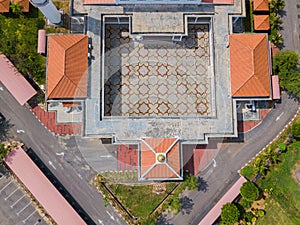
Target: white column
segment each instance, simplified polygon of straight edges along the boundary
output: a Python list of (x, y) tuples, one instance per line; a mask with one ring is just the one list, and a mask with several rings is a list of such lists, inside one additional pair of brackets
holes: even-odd
[(58, 24), (61, 22), (61, 15), (54, 5), (52, 1), (50, 0), (30, 0), (31, 3), (36, 7), (40, 9), (40, 10), (43, 14), (51, 23)]

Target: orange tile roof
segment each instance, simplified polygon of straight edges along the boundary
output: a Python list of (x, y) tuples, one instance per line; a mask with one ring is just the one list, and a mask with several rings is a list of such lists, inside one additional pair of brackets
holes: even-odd
[(269, 62), (269, 56), (267, 35), (263, 34), (233, 34), (229, 35), (230, 51), (230, 62), (231, 84), (231, 88), (232, 96), (237, 97), (270, 97), (270, 85)]
[(29, 12), (29, 0), (13, 0), (14, 3), (19, 3), (23, 8), (22, 7), (22, 12)]
[(64, 98), (83, 98), (87, 97), (87, 80), (88, 58), (88, 36), (79, 34), (77, 35), (50, 35), (48, 38), (48, 53), (47, 76), (47, 98), (51, 99)]
[(10, 0), (0, 0), (0, 13), (9, 12), (10, 8)]
[(270, 29), (270, 22), (269, 15), (254, 15), (254, 28), (255, 30), (259, 30), (266, 31)]
[[(140, 146), (139, 169), (140, 175), (140, 179), (152, 180), (167, 179), (173, 179), (180, 180), (182, 179), (181, 160), (181, 155), (180, 144), (177, 138), (146, 138), (141, 141)], [(165, 162), (157, 162), (157, 156), (162, 153), (165, 157)]]
[(269, 4), (268, 0), (254, 0), (253, 3), (253, 10), (256, 11), (268, 11), (269, 9)]

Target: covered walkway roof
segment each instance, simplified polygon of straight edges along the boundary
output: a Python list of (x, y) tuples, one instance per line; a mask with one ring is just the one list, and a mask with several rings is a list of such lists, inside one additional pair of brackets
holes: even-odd
[(204, 225), (213, 224), (221, 214), (221, 209), (223, 205), (229, 202), (231, 202), (239, 195), (242, 184), (247, 181), (244, 177), (240, 177), (233, 185), (225, 194), (217, 203), (206, 215), (201, 221), (199, 224), (200, 225)]
[(35, 90), (28, 82), (16, 69), (6, 56), (2, 54), (0, 54), (0, 81), (8, 90), (22, 106), (25, 103), (37, 93)]
[(25, 186), (51, 217), (57, 224), (62, 225), (84, 225), (86, 224), (83, 220), (65, 199), (35, 164), (25, 152), (21, 147), (16, 147), (4, 160), (8, 166)]

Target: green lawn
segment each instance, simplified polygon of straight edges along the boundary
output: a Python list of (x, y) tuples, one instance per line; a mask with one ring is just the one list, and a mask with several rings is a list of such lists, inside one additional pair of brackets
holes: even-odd
[(160, 195), (152, 192), (153, 185), (137, 185), (133, 186), (129, 185), (113, 184), (107, 185), (110, 189), (131, 214), (136, 217), (146, 217), (154, 210), (167, 194), (171, 192), (171, 190), (175, 187), (176, 183), (166, 183), (166, 192)]
[(256, 223), (256, 225), (272, 225), (276, 224), (281, 225), (292, 225), (296, 224), (292, 221), (290, 219), (286, 214), (284, 210), (281, 207), (279, 203), (272, 199), (268, 199), (267, 201), (267, 205), (265, 209), (266, 211), (266, 215), (263, 217), (258, 219)]
[[(267, 213), (265, 218), (261, 220), (271, 221), (260, 224), (300, 224), (300, 186), (292, 177), (292, 171), (295, 167), (296, 164), (300, 162), (300, 141), (289, 145), (287, 153), (281, 155), (281, 161), (283, 161), (271, 169), (271, 170), (265, 178), (266, 179), (260, 179), (256, 182), (263, 190), (272, 188), (273, 192), (270, 197), (271, 203), (266, 210)], [(281, 223), (278, 217), (285, 217), (289, 218), (290, 223)], [(276, 212), (276, 207), (281, 209)]]

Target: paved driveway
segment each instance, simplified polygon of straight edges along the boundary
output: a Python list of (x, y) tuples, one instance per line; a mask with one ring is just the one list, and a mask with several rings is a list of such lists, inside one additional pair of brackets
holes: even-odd
[(199, 191), (193, 192), (188, 192), (184, 200), (185, 203), (182, 211), (177, 216), (173, 217), (162, 218), (161, 222), (158, 224), (191, 225), (196, 225), (205, 215), (218, 201), (231, 186), (239, 177), (237, 171), (242, 167), (274, 138), (293, 117), (298, 109), (298, 102), (291, 98), (287, 94), (283, 94), (282, 99), (282, 103), (277, 105), (267, 116), (260, 125), (247, 133), (244, 138), (244, 142), (228, 143), (222, 143), (222, 148), (212, 164), (207, 169), (201, 173), (199, 178), (200, 182)]
[(286, 49), (295, 50), (299, 55), (300, 53), (300, 0), (286, 0), (285, 2), (286, 4), (283, 10), (281, 17), (283, 21), (282, 28), (281, 32), (284, 39), (284, 44), (283, 48)]
[(11, 224), (18, 225), (24, 224), (33, 225), (46, 225), (48, 224), (39, 214), (35, 205), (31, 200), (31, 199), (22, 188), (12, 177), (8, 175), (9, 176), (2, 176), (0, 179), (0, 216), (2, 225), (13, 225)]

